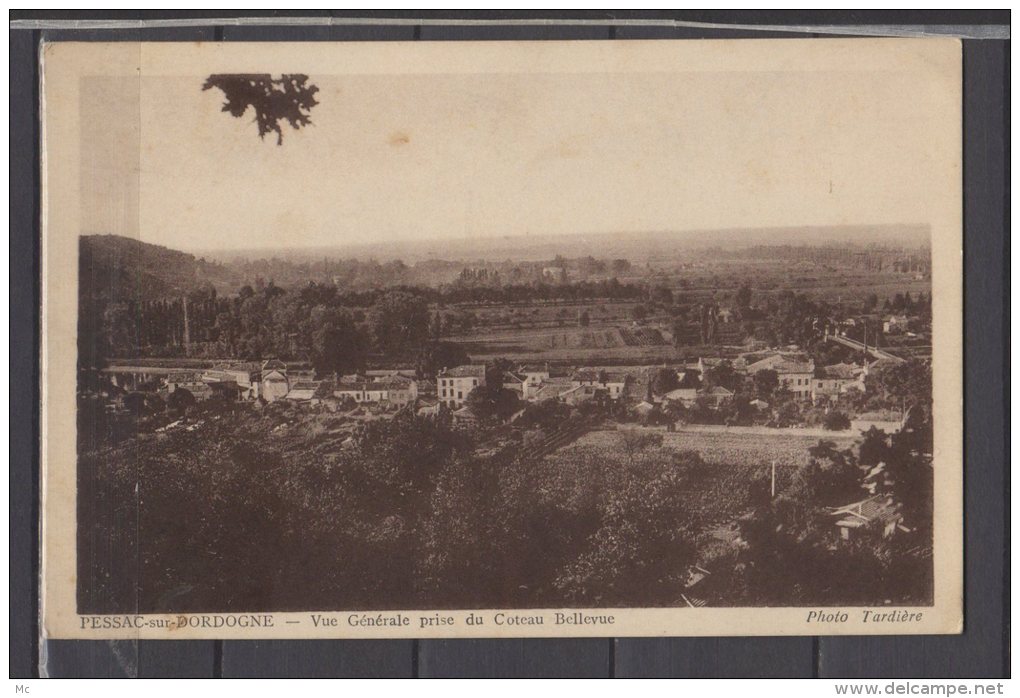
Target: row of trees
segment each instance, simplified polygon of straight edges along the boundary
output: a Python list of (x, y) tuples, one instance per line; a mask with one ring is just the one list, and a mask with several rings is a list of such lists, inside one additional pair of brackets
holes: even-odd
[[(931, 296), (922, 292), (918, 293), (916, 298), (912, 298), (910, 291), (903, 293), (896, 293), (893, 297), (885, 299), (881, 306), (881, 310), (888, 313), (905, 313), (909, 315), (918, 315), (930, 319), (931, 313)], [(879, 309), (879, 296), (875, 293), (871, 293), (865, 298), (864, 307), (865, 312), (873, 312)]]
[[(453, 287), (440, 288), (404, 287), (357, 292), (343, 291), (333, 284), (310, 284), (288, 292), (271, 282), (256, 288), (244, 285), (236, 296), (220, 297), (211, 285), (180, 297), (151, 302), (109, 298), (86, 293), (80, 300), (79, 329), (79, 360), (83, 367), (101, 366), (106, 357), (183, 355), (256, 359), (272, 356), (309, 360), (328, 371), (342, 363), (341, 355), (352, 357), (346, 365), (355, 367), (367, 351), (405, 354), (420, 347), (430, 336), (437, 339), (442, 330), (428, 310), (430, 305), (440, 306), (462, 303), (513, 303), (555, 300), (639, 298), (642, 288), (612, 280), (593, 283), (583, 282), (562, 286), (544, 284), (507, 286), (497, 289)], [(328, 346), (340, 347), (332, 357)]]
[[(489, 287), (498, 288), (505, 285), (535, 284), (549, 282), (564, 284), (574, 275), (585, 281), (592, 277), (603, 277), (610, 273), (615, 276), (629, 272), (632, 267), (627, 259), (615, 259), (610, 262), (589, 256), (575, 259), (568, 259), (558, 254), (552, 261), (488, 263), (478, 267), (463, 267), (453, 284), (466, 287)], [(553, 274), (550, 270), (557, 270)]]
[(448, 283), (452, 286), (474, 287), (536, 284), (540, 282), (559, 281), (543, 278), (542, 270), (547, 267), (562, 268), (581, 279), (630, 273), (632, 266), (627, 259), (605, 260), (592, 257), (568, 258), (558, 256), (552, 260), (529, 262), (491, 262), (478, 266), (464, 266), (464, 262), (430, 259), (408, 265), (400, 259), (382, 262), (375, 259), (341, 259), (329, 258), (298, 260), (274, 257), (255, 259), (235, 259), (229, 262), (229, 270), (242, 279), (273, 279), (285, 286), (299, 286), (311, 279), (324, 283), (334, 283), (346, 290), (363, 291), (389, 287), (414, 285), (435, 286)]
[(91, 314), (82, 314), (79, 339), (82, 367), (101, 367), (107, 356), (184, 355), (257, 359), (274, 356), (309, 360), (321, 373), (342, 372), (361, 368), (368, 353), (374, 351), (403, 355), (417, 353), (428, 340), (430, 318), (426, 299), (413, 292), (394, 290), (362, 298), (337, 293), (336, 287), (311, 284), (297, 291), (287, 292), (271, 283), (256, 291), (246, 285), (236, 297), (216, 297), (214, 290), (191, 294), (190, 298), (165, 302), (110, 302)]
[[(812, 298), (807, 294), (787, 290), (777, 294), (765, 294), (756, 299), (750, 283), (744, 281), (734, 295), (730, 321), (740, 328), (740, 337), (753, 337), (772, 345), (794, 343), (805, 345), (816, 342), (834, 320), (845, 317), (849, 309)], [(663, 288), (650, 295), (659, 303), (668, 308), (673, 320), (673, 334), (678, 345), (690, 343), (712, 344), (719, 325), (719, 305), (714, 302), (687, 304), (681, 295), (671, 306), (670, 289)], [(922, 292), (913, 299), (908, 291), (884, 300), (881, 310), (887, 313), (902, 313), (917, 317), (917, 329), (922, 329), (931, 320), (931, 298)], [(868, 343), (882, 345), (883, 328), (881, 321), (873, 320), (867, 323)], [(863, 308), (866, 313), (879, 311), (878, 295), (873, 293), (865, 298)], [(847, 331), (850, 335), (862, 340), (865, 324), (858, 323), (857, 329)]]

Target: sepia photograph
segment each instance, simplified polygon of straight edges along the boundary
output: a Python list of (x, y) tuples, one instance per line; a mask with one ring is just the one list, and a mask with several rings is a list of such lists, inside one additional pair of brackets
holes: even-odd
[(315, 637), (951, 633), (962, 628), (962, 323), (959, 42), (921, 39), (760, 41), (320, 44), (48, 44), (43, 47), (43, 621), (52, 637)]

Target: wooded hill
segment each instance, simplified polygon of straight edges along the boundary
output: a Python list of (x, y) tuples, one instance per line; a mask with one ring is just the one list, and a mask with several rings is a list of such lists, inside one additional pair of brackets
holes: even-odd
[(197, 258), (193, 255), (164, 247), (114, 235), (90, 235), (79, 238), (79, 291), (83, 300), (91, 298), (109, 301), (131, 301), (138, 302), (158, 300), (179, 296), (209, 284), (221, 291), (235, 291), (240, 282), (233, 272), (224, 265)]

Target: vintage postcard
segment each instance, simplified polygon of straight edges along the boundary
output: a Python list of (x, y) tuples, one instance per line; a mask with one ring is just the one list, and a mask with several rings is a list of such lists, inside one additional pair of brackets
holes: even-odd
[(46, 43), (42, 49), (42, 625), (48, 638), (328, 638), (898, 634), (958, 633), (962, 628), (962, 401), (961, 48), (955, 39), (802, 39), (710, 41), (307, 43)]

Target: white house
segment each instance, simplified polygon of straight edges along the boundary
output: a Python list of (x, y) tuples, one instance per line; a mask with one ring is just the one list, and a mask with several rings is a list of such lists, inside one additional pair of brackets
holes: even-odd
[[(256, 398), (260, 396), (260, 366), (256, 363), (236, 363), (232, 364), (220, 364), (204, 373), (203, 378), (207, 382), (235, 382), (241, 389), (243, 397)], [(286, 373), (285, 366), (281, 372)]]
[(273, 369), (267, 372), (263, 370), (261, 385), (261, 396), (269, 403), (286, 396), (290, 389), (290, 384), (285, 371)]
[(678, 388), (668, 392), (663, 397), (664, 402), (672, 402), (679, 403), (687, 407), (691, 406), (696, 402), (698, 394), (698, 388), (694, 387), (688, 387), (686, 388)]
[(679, 379), (677, 388), (666, 393), (663, 397), (663, 401), (679, 403), (687, 407), (691, 407), (696, 402), (700, 388), (702, 387), (701, 376), (700, 372), (695, 369), (688, 369), (677, 373)]
[(747, 366), (748, 375), (753, 375), (763, 370), (772, 370), (777, 373), (780, 384), (800, 398), (810, 398), (812, 394), (812, 380), (814, 376), (814, 362), (808, 357), (796, 354), (775, 353)]
[(437, 376), (437, 395), (440, 401), (452, 408), (461, 406), (471, 391), (480, 386), (485, 386), (485, 365), (468, 364), (441, 371)]
[(836, 519), (835, 526), (840, 530), (840, 537), (844, 540), (850, 540), (853, 531), (871, 526), (880, 527), (883, 537), (888, 537), (899, 531), (910, 532), (902, 523), (902, 516), (897, 505), (888, 496), (878, 495), (834, 509), (830, 513)]
[(812, 377), (812, 399), (816, 401), (827, 398), (831, 399), (853, 390), (865, 390), (864, 379), (867, 373), (867, 369), (853, 364), (841, 363), (824, 367), (820, 372), (821, 376)]
[(733, 398), (734, 394), (733, 392), (721, 386), (714, 386), (710, 388), (698, 390), (698, 398), (705, 398), (712, 407), (718, 408), (727, 401)]
[(622, 396), (627, 384), (628, 377), (624, 374), (610, 374), (607, 379), (604, 385), (609, 394), (610, 399), (616, 400)]
[(403, 375), (390, 375), (376, 380), (371, 387), (381, 387), (386, 391), (386, 395), (384, 399), (393, 404), (401, 407), (413, 402), (417, 399), (418, 394), (416, 381)]
[(371, 403), (388, 402), (401, 407), (415, 401), (418, 397), (417, 382), (404, 376), (393, 374), (388, 374), (374, 381), (364, 380), (352, 380), (348, 377), (336, 384), (332, 395), (340, 400), (349, 399), (359, 403)]
[(350, 399), (357, 403), (370, 402), (366, 387), (370, 384), (364, 381), (352, 382), (341, 382), (336, 385), (333, 392), (333, 396), (341, 400)]
[(883, 320), (883, 332), (890, 334), (905, 332), (907, 329), (910, 321), (906, 315), (890, 315)]
[(364, 387), (364, 402), (382, 402), (387, 400), (389, 395), (389, 391), (385, 384), (371, 383), (367, 383)]
[(858, 433), (870, 430), (873, 427), (888, 434), (895, 434), (900, 432), (904, 424), (904, 415), (895, 412), (881, 411), (876, 412), (870, 412), (861, 414), (851, 420), (851, 430)]
[(629, 376), (624, 373), (609, 372), (590, 368), (576, 370), (570, 379), (573, 387), (589, 386), (605, 390), (608, 394), (609, 398), (615, 400), (622, 396), (628, 383)]
[(524, 399), (532, 399), (539, 389), (542, 384), (550, 380), (551, 374), (547, 363), (545, 366), (527, 365), (522, 365), (516, 373), (514, 374), (522, 379), (522, 390)]

